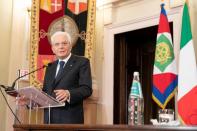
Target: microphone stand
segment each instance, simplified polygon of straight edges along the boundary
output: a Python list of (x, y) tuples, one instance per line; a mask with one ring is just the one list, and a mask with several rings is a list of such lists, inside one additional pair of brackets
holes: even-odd
[(19, 75), (20, 76), (16, 78), (13, 83), (11, 87), (9, 89), (9, 87), (5, 90), (7, 91), (11, 90), (15, 90), (14, 89), (16, 83), (19, 79), (31, 74), (44, 68), (48, 66), (49, 66), (49, 64), (47, 65), (43, 65), (42, 67), (38, 68), (37, 69), (30, 72), (21, 76)]
[(4, 86), (5, 88), (6, 93), (12, 96), (17, 97), (18, 93), (17, 91), (19, 91), (15, 89), (15, 85), (16, 83), (19, 79), (31, 74), (44, 68), (51, 65), (51, 63), (50, 63), (46, 65), (41, 66), (43, 67), (37, 68), (37, 69), (30, 72), (21, 76), (19, 75), (14, 81), (11, 87), (7, 86), (7, 89), (6, 86)]

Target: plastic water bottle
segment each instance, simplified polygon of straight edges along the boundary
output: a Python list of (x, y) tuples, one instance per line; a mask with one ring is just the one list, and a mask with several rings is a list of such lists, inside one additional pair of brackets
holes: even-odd
[(130, 93), (128, 101), (128, 124), (131, 125), (143, 125), (144, 123), (144, 100), (142, 91), (140, 82), (139, 77), (139, 72), (134, 72), (133, 76), (133, 80)]

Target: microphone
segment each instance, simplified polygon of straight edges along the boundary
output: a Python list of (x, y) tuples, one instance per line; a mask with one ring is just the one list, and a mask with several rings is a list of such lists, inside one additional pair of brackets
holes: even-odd
[[(20, 76), (14, 80), (14, 81), (11, 87), (3, 85), (0, 85), (0, 87), (2, 87), (3, 88), (4, 88), (6, 93), (12, 96), (16, 96), (15, 97), (19, 94), (18, 93), (15, 89), (16, 88), (14, 88), (17, 81), (18, 80), (21, 78), (31, 74), (42, 69), (46, 67), (48, 67), (52, 65), (52, 63), (48, 63), (47, 65), (43, 65), (42, 67), (38, 68), (37, 69), (30, 72), (21, 76)], [(21, 123), (21, 122), (18, 117), (14, 112), (10, 106), (6, 98), (6, 97), (1, 89), (1, 88), (0, 89), (0, 91), (3, 96), (4, 99), (11, 112), (19, 123), (20, 125)]]
[(48, 64), (41, 66), (43, 67), (37, 68), (37, 69), (30, 72), (21, 76), (17, 77), (12, 84), (12, 86), (7, 86), (7, 87), (3, 85), (0, 85), (0, 86), (4, 88), (6, 93), (12, 96), (17, 96), (18, 93), (16, 92), (15, 88), (14, 88), (16, 83), (19, 79), (31, 74), (40, 70), (47, 67), (51, 66), (52, 63), (48, 63)]

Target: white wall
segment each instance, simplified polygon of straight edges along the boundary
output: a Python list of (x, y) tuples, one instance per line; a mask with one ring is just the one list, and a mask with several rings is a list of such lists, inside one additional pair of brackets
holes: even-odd
[(197, 1), (195, 0), (189, 0), (189, 8), (191, 21), (192, 33), (193, 37), (194, 45), (196, 57), (197, 60)]
[[(14, 0), (13, 3), (13, 8), (12, 21), (11, 25), (12, 25), (11, 31), (9, 39), (10, 39), (10, 55), (9, 64), (7, 65), (7, 69), (9, 69), (9, 77), (8, 82), (10, 86), (13, 82), (18, 76), (17, 76), (19, 68), (20, 69), (28, 69), (29, 49), (29, 37), (30, 33), (29, 32), (30, 18), (30, 14), (28, 14), (27, 8), (30, 1), (31, 0)], [(14, 118), (13, 113), (12, 115), (8, 107), (7, 109), (6, 116), (5, 122), (6, 120), (6, 131), (11, 131), (13, 130)], [(12, 97), (8, 96), (8, 100), (14, 112), (15, 112), (15, 99)]]
[[(1, 39), (0, 46), (0, 73), (0, 84), (4, 84), (6, 85), (8, 84), (8, 80), (9, 70), (8, 68), (10, 55), (10, 36), (11, 32), (12, 18), (12, 0), (1, 0), (0, 3), (0, 41)], [(5, 131), (5, 127), (6, 123), (5, 124), (6, 112), (6, 104), (2, 96), (2, 94), (0, 94), (0, 104), (1, 102), (0, 111), (0, 129), (1, 131)]]

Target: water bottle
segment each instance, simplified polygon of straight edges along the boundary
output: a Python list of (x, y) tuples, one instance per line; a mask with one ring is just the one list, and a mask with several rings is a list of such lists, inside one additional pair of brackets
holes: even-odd
[(143, 125), (144, 123), (144, 100), (142, 91), (140, 82), (139, 77), (139, 72), (134, 72), (133, 76), (133, 80), (130, 93), (129, 95), (128, 104), (128, 124), (131, 125)]

